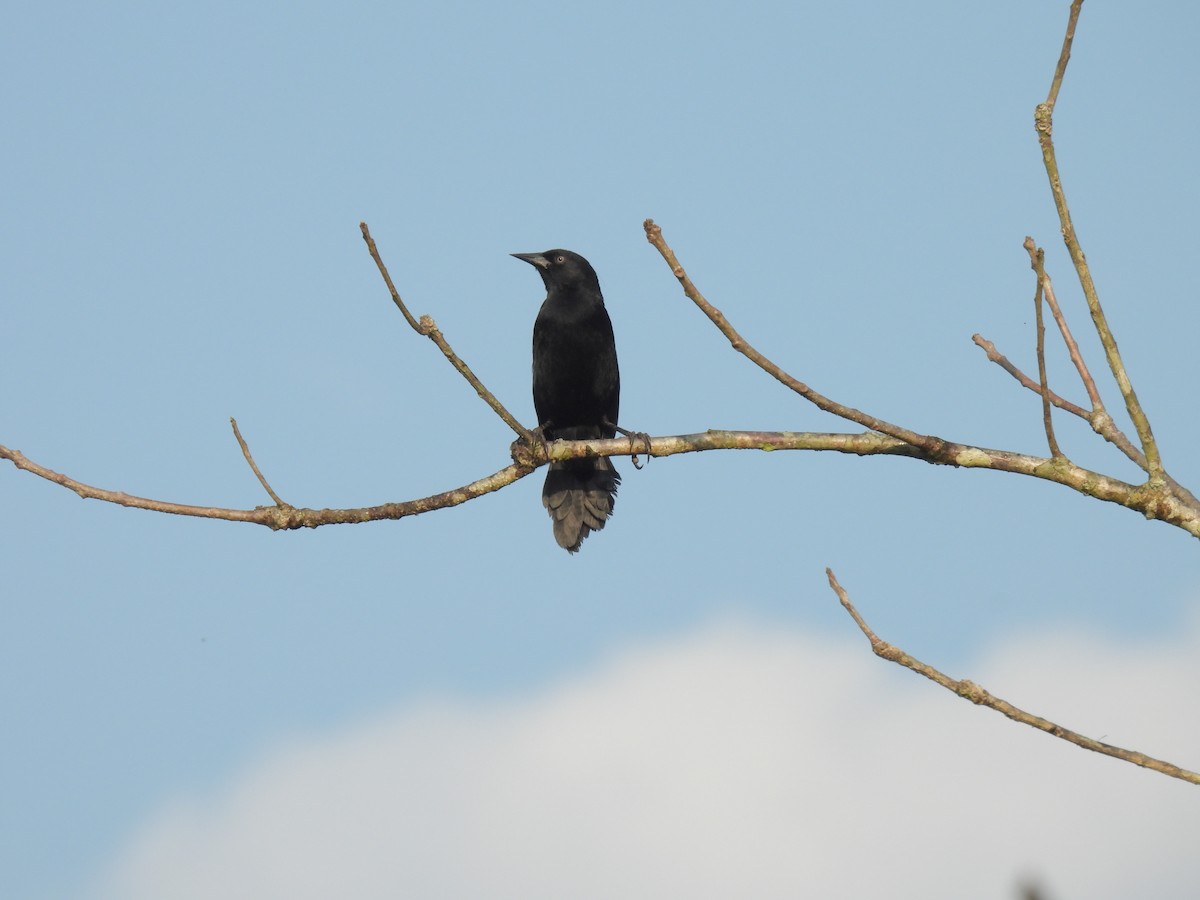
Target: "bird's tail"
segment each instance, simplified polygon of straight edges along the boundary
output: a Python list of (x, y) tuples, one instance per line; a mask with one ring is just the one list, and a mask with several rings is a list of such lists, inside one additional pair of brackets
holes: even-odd
[(620, 476), (607, 456), (587, 459), (577, 459), (551, 463), (543, 489), (543, 503), (552, 519), (554, 535), (558, 544), (572, 553), (577, 552), (588, 533), (601, 530), (612, 514)]

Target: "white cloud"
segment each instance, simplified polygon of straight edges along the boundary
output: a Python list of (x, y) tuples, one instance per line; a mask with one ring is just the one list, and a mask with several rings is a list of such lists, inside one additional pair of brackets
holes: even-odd
[[(865, 642), (724, 622), (676, 639), (637, 647), (571, 682), (510, 702), (436, 702), (396, 712), (349, 733), (302, 742), (265, 758), (215, 796), (171, 804), (137, 833), (105, 879), (101, 895), (128, 900), (489, 897), (570, 898), (1014, 898), (1021, 877), (1040, 878), (1051, 898), (1200, 897), (1200, 794), (1195, 787), (1075, 748), (967, 703), (914, 675), (872, 657)], [(1065, 725), (1194, 767), (1200, 760), (1200, 626), (1170, 641), (1136, 646), (1068, 633), (1005, 642), (967, 674), (995, 693)]]

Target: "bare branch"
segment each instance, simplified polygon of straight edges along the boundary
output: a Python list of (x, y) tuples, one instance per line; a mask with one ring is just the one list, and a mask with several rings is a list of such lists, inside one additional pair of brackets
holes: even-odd
[(156, 500), (94, 487), (35, 463), (16, 450), (0, 446), (0, 459), (8, 459), (18, 468), (71, 490), (83, 499), (95, 499), (127, 507), (163, 513), (262, 525), (275, 530), (310, 528), (334, 524), (346, 524), (403, 518), (443, 508), (453, 507), (506, 486), (529, 474), (534, 469), (515, 464), (463, 486), (430, 496), (409, 501), (389, 503), (371, 507), (343, 509), (310, 509), (287, 506), (259, 507), (245, 510), (191, 505)]
[[(1090, 413), (1081, 407), (1064, 399), (1050, 390), (1048, 399), (1056, 406), (1088, 422), (1095, 432), (1112, 444), (1144, 471), (1148, 470), (1145, 457), (1116, 425), (1102, 405), (1098, 411)], [(975, 344), (984, 350), (989, 360), (1000, 366), (1023, 386), (1035, 393), (1040, 393), (1040, 386), (1019, 369), (1005, 356), (997, 350), (992, 342), (975, 333), (972, 338)], [(1168, 486), (1185, 504), (1200, 507), (1200, 501), (1187, 489), (1168, 474), (1165, 479)]]
[(483, 384), (467, 365), (452, 349), (430, 316), (424, 315), (418, 320), (412, 315), (398, 293), (365, 222), (360, 222), (360, 229), (369, 251), (379, 270), (395, 304), (411, 327), (418, 333), (430, 338), (453, 366), (470, 384), (476, 392), (519, 437), (528, 442), (532, 439), (531, 433), (517, 420)]
[[(1091, 428), (1144, 471), (1149, 472), (1145, 456), (1116, 425), (1100, 397), (1093, 379), (1056, 299), (1050, 276), (1043, 271), (1042, 284), (1044, 297), (1060, 330), (1069, 353), (1093, 404), (1091, 413), (1046, 388), (1051, 404), (1088, 422)], [(976, 333), (971, 340), (985, 352), (988, 359), (998, 365), (1026, 388), (1036, 394), (1042, 395), (1041, 387), (1018, 368), (988, 340)], [(1165, 482), (1168, 488), (1187, 505), (1200, 507), (1200, 503), (1193, 493), (1168, 474), (1164, 473)], [(1034, 262), (1039, 251), (1032, 238), (1027, 237), (1024, 244)]]
[(254, 460), (246, 442), (242, 436), (235, 418), (231, 417), (230, 420), (233, 431), (246, 460), (262, 486), (279, 507), (290, 507), (290, 505), (284, 502), (271, 487), (261, 472)]
[[(937, 460), (924, 449), (886, 435), (869, 431), (862, 434), (709, 430), (703, 433), (651, 438), (636, 449), (656, 457), (715, 450), (789, 450), (828, 451), (868, 456), (900, 456), (961, 468), (994, 470), (1044, 479), (1098, 500), (1115, 503), (1182, 529), (1200, 538), (1200, 504), (1159, 488), (1130, 484), (1077, 465), (1064, 458), (1054, 459), (944, 441), (940, 441)], [(17, 451), (0, 445), (0, 459), (9, 459), (15, 466), (89, 498), (157, 512), (256, 523), (276, 530), (401, 518), (460, 504), (518, 480), (545, 463), (592, 456), (628, 456), (632, 450), (629, 439), (622, 437), (604, 440), (554, 441), (541, 450), (541, 443), (517, 441), (513, 447), (514, 465), (467, 485), (431, 497), (364, 508), (314, 510), (288, 507), (258, 507), (249, 511), (169, 503), (92, 487), (33, 462)]]
[(831, 587), (844, 607), (869, 641), (873, 652), (881, 658), (901, 665), (931, 680), (955, 694), (972, 702), (995, 710), (1015, 721), (1037, 729), (1088, 750), (1106, 755), (1194, 784), (1200, 784), (1200, 774), (1136, 751), (1124, 749), (1089, 738), (1020, 709), (990, 693), (969, 680), (955, 680), (879, 638), (860, 615), (830, 568), (826, 572)]
[(736, 331), (721, 312), (706, 299), (691, 280), (663, 236), (661, 227), (648, 218), (643, 225), (648, 240), (660, 253), (683, 288), (685, 295), (695, 303), (726, 337), (735, 349), (777, 380), (823, 410), (922, 449), (930, 462), (943, 462), (947, 452), (946, 442), (939, 438), (921, 434), (873, 417), (853, 408), (842, 405), (820, 394), (795, 378), (759, 352)]
[(1035, 125), (1051, 190), (1059, 217), (1063, 237), (1085, 296), (1093, 322), (1105, 351), (1107, 363), (1120, 390), (1146, 459), (1150, 482), (1161, 484), (1166, 479), (1159, 451), (1148, 418), (1138, 400), (1099, 300), (1097, 291), (1072, 221), (1057, 163), (1052, 137), (1052, 118), (1054, 105), (1066, 67), (1082, 0), (1074, 0), (1061, 53), (1046, 103), (1039, 104), (1035, 111)]
[[(1191, 523), (1200, 521), (1200, 506), (1189, 492), (1181, 491), (1168, 495), (1161, 487), (1169, 482), (1152, 479), (1150, 485), (1135, 490), (1136, 499), (1122, 488), (1111, 491), (1110, 487), (1120, 482), (1068, 463), (1063, 459), (1046, 460), (950, 442), (938, 437), (923, 435), (876, 418), (826, 398), (792, 376), (753, 348), (695, 286), (663, 236), (661, 227), (648, 218), (643, 224), (648, 240), (658, 250), (683, 288), (685, 295), (698, 306), (728, 339), (733, 347), (773, 377), (821, 409), (910, 445), (920, 452), (913, 455), (932, 463), (1019, 471), (1069, 486), (1089, 496), (1107, 495), (1106, 499), (1139, 509), (1152, 518), (1162, 518), (1200, 537), (1200, 531), (1193, 532)], [(1017, 460), (1040, 460), (1033, 468), (1025, 469), (1025, 462), (1012, 463)], [(1102, 483), (1107, 486), (1098, 493), (1093, 489)], [(1098, 432), (1097, 420), (1088, 417)], [(1060, 328), (1066, 327), (1059, 313)], [(1170, 510), (1166, 519), (1159, 514)], [(1106, 427), (1115, 428), (1109, 419)]]

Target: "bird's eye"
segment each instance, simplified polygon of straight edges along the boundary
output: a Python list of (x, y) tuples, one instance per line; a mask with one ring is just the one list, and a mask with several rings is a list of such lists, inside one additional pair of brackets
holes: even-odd
[(564, 256), (560, 255), (556, 257), (555, 262), (558, 264), (562, 264), (566, 261)]

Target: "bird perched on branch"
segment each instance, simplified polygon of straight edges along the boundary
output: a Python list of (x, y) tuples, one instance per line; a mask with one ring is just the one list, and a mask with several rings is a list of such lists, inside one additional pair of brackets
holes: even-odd
[[(571, 251), (556, 249), (541, 253), (511, 254), (537, 267), (548, 293), (536, 319), (533, 332), (533, 398), (541, 433), (546, 440), (610, 439), (616, 435), (619, 403), (619, 373), (614, 336), (595, 271), (585, 258)], [(609, 458), (597, 457), (551, 462), (543, 490), (543, 503), (552, 519), (556, 543), (574, 554), (590, 532), (602, 529), (613, 510), (620, 477)]]

